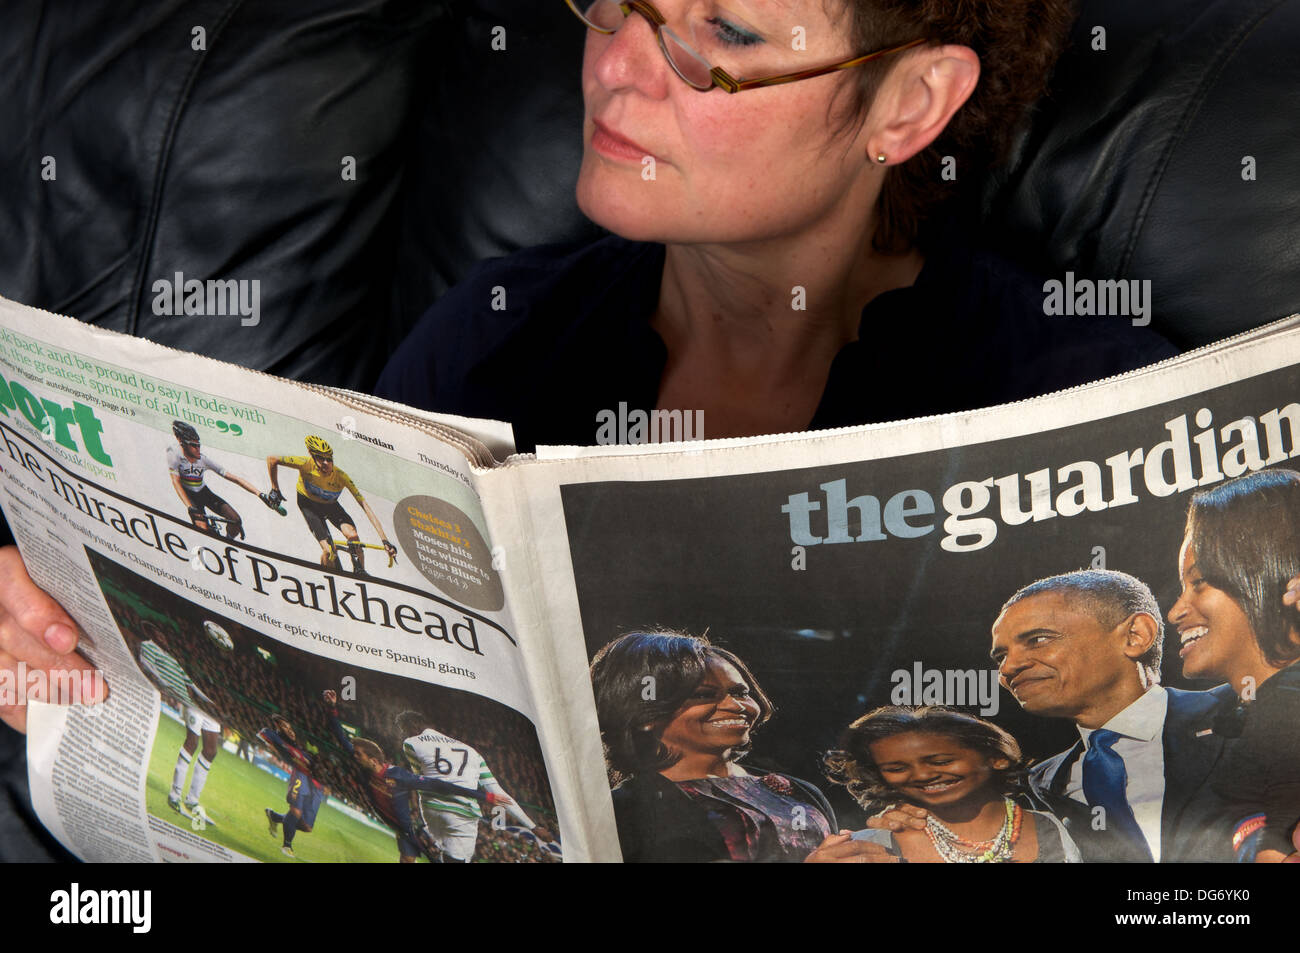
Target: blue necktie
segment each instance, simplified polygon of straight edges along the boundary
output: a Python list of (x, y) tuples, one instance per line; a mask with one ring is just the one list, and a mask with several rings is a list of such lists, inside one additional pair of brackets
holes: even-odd
[(1123, 759), (1111, 748), (1120, 735), (1112, 730), (1100, 729), (1091, 734), (1082, 766), (1083, 791), (1089, 806), (1104, 808), (1107, 829), (1118, 832), (1132, 842), (1150, 859), (1150, 849), (1127, 800), (1125, 789), (1127, 774)]

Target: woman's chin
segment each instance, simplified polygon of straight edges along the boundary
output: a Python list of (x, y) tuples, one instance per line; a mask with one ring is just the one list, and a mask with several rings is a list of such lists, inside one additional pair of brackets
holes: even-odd
[(1189, 679), (1227, 681), (1227, 676), (1212, 670), (1212, 666), (1208, 665), (1203, 659), (1199, 658), (1194, 649), (1182, 661), (1182, 676)]
[(646, 242), (667, 242), (671, 240), (668, 224), (665, 219), (665, 211), (672, 206), (662, 201), (655, 201), (656, 196), (648, 190), (641, 194), (640, 186), (650, 186), (654, 183), (643, 183), (635, 172), (624, 181), (610, 181), (611, 173), (605, 170), (590, 170), (586, 161), (579, 179), (576, 191), (577, 204), (582, 213), (595, 224), (629, 241)]

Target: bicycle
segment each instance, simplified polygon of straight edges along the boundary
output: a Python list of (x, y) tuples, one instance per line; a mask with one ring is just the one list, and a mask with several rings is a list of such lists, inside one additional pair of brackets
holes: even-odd
[[(230, 517), (209, 513), (203, 506), (190, 506), (188, 511), (192, 524), (203, 532), (208, 532), (219, 538), (232, 539), (245, 539), (242, 519), (234, 508), (227, 504), (234, 516)], [(258, 494), (267, 505), (282, 516), (287, 516), (287, 512), (283, 506), (272, 506), (264, 494)], [(233, 536), (231, 532), (232, 525), (237, 528)]]
[(341, 548), (347, 550), (352, 558), (354, 566), (353, 574), (363, 576), (368, 574), (358, 565), (357, 554), (356, 550), (366, 548), (384, 551), (388, 557), (388, 567), (392, 568), (396, 564), (397, 554), (397, 548), (387, 541), (383, 544), (365, 543), (359, 540), (354, 543), (345, 539), (336, 539), (330, 538), (329, 555), (331, 566), (338, 567), (338, 553)]

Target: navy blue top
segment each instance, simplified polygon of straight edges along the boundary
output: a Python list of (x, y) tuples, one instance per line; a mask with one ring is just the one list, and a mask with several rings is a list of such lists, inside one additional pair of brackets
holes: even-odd
[[(594, 444), (601, 410), (654, 409), (667, 357), (665, 344), (650, 323), (657, 305), (665, 257), (664, 245), (631, 242), (613, 236), (586, 245), (544, 246), (482, 263), (431, 307), (390, 360), (377, 385), (377, 395), (423, 409), (511, 422), (520, 452), (530, 452), (536, 444)], [(1139, 367), (1179, 353), (1166, 339), (1121, 317), (1048, 317), (1043, 312), (1043, 283), (998, 256), (972, 249), (953, 227), (929, 254), (915, 285), (880, 294), (863, 309), (858, 341), (845, 345), (836, 357), (810, 429), (824, 429), (976, 408), (1038, 395)]]

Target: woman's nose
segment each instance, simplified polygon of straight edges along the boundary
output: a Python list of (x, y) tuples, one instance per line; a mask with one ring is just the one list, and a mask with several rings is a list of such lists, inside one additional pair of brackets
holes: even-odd
[(666, 85), (668, 65), (658, 45), (655, 30), (645, 18), (633, 11), (614, 35), (608, 36), (592, 35), (592, 42), (606, 44), (598, 53), (594, 66), (595, 77), (608, 89), (638, 88), (652, 96), (661, 96)]

